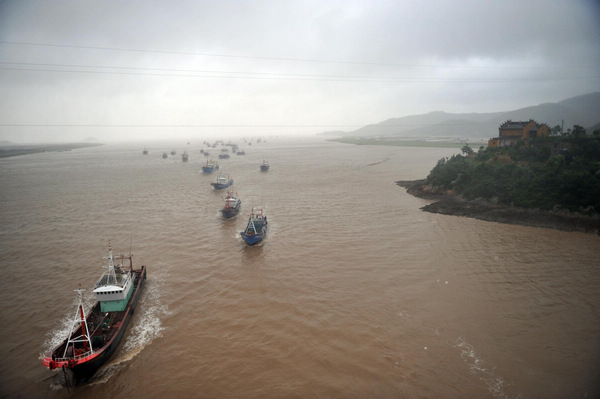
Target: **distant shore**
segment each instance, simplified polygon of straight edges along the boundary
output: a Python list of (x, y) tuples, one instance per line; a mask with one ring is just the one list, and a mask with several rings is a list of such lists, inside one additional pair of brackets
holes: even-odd
[(565, 210), (557, 211), (549, 211), (537, 209), (529, 209), (493, 203), (482, 199), (468, 200), (448, 192), (438, 192), (427, 186), (425, 180), (417, 180), (415, 181), (397, 181), (396, 184), (407, 189), (407, 193), (420, 198), (436, 201), (421, 208), (422, 210), (433, 213), (467, 217), (488, 221), (502, 223), (554, 229), (566, 231), (575, 231), (596, 234), (600, 235), (600, 217), (597, 215), (593, 217), (571, 213)]
[[(339, 138), (335, 138), (327, 139), (327, 141), (337, 142), (346, 144), (363, 145), (393, 146), (412, 147), (446, 148), (461, 148), (465, 145), (465, 141), (457, 140), (443, 139), (433, 140), (400, 138), (396, 139), (388, 138), (385, 139), (377, 138), (341, 137)], [(481, 143), (477, 142), (474, 144), (485, 144)]]
[(31, 154), (45, 152), (56, 152), (69, 151), (75, 149), (98, 146), (104, 145), (99, 143), (64, 143), (62, 144), (40, 144), (22, 145), (18, 144), (4, 145), (0, 146), (0, 158)]

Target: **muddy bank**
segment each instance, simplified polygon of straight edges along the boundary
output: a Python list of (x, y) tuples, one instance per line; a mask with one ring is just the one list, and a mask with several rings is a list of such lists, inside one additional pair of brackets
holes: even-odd
[(484, 199), (468, 200), (449, 192), (439, 192), (426, 185), (424, 179), (415, 181), (396, 181), (398, 185), (407, 189), (407, 193), (417, 197), (436, 201), (420, 209), (429, 212), (457, 216), (469, 217), (487, 221), (555, 229), (567, 231), (576, 231), (596, 234), (600, 234), (600, 219), (598, 215), (591, 217), (579, 214), (574, 214), (564, 210), (558, 211), (550, 211), (535, 209), (528, 209), (493, 203)]
[(69, 151), (76, 149), (104, 145), (99, 143), (66, 143), (62, 144), (39, 144), (21, 145), (17, 144), (5, 145), (0, 145), (0, 158), (32, 154), (46, 152), (58, 152)]

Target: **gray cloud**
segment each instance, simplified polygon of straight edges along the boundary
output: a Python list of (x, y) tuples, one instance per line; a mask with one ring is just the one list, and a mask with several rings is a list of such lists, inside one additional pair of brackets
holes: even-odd
[[(24, 141), (45, 140), (73, 140), (95, 135), (105, 139), (138, 139), (142, 133), (157, 138), (202, 134), (208, 130), (199, 126), (213, 125), (212, 134), (226, 134), (315, 132), (379, 122), (388, 118), (439, 110), (451, 112), (485, 112), (518, 108), (600, 90), (600, 13), (597, 1), (575, 1), (371, 1), (186, 1), (172, 2), (132, 1), (124, 2), (38, 1), (0, 2), (0, 120), (0, 140)], [(69, 127), (73, 125), (194, 125), (196, 129), (156, 129)], [(21, 125), (68, 125), (61, 128), (27, 127)], [(239, 125), (257, 128), (233, 128)], [(269, 128), (276, 125), (290, 128)]]

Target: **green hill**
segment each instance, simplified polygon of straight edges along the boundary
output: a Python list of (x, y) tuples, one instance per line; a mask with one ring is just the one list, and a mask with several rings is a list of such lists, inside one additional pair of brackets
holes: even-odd
[(463, 147), (463, 155), (457, 155), (439, 160), (426, 179), (425, 183), (432, 191), (453, 193), (470, 200), (480, 198), (496, 203), (527, 208), (536, 208), (546, 210), (562, 209), (586, 215), (594, 215), (600, 213), (600, 136), (562, 136), (539, 139), (529, 145), (522, 142), (513, 147), (489, 148), (480, 148), (477, 153), (467, 146)]

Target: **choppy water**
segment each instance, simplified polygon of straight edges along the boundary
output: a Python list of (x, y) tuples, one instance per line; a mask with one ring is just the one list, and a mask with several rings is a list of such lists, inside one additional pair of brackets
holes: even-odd
[[(439, 158), (453, 154), (453, 149), (351, 146), (314, 139), (274, 139), (244, 147), (247, 155), (220, 161), (221, 170), (235, 178), (234, 188), (243, 202), (241, 215), (224, 221), (219, 213), (224, 193), (212, 191), (213, 177), (201, 174), (201, 142), (154, 144), (146, 157), (138, 145), (110, 145), (60, 153), (47, 153), (0, 159), (0, 300), (2, 304), (0, 331), (0, 392), (4, 397), (93, 398), (125, 397), (280, 398), (556, 398), (595, 397), (599, 394), (600, 348), (600, 242), (598, 236), (500, 224), (426, 213), (418, 209), (428, 202), (408, 195), (394, 181), (424, 178)], [(148, 282), (121, 349), (90, 383), (70, 393), (53, 383), (53, 373), (43, 368), (40, 355), (63, 337), (73, 312), (74, 288), (91, 287), (99, 275), (109, 239), (117, 253), (134, 253), (134, 263), (148, 265)], [(255, 247), (245, 247), (239, 236), (252, 206), (263, 208), (270, 221), (266, 241)], [(273, 165), (268, 173), (258, 171), (263, 158)], [(163, 161), (161, 153), (176, 148), (179, 154)], [(186, 148), (191, 160), (183, 164), (179, 155)]]

